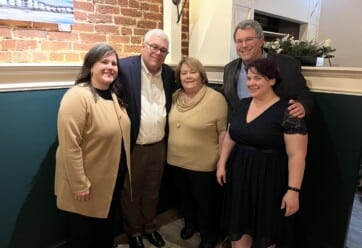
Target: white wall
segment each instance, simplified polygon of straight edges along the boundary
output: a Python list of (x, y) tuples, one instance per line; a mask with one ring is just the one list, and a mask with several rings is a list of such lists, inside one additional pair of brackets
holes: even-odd
[(254, 0), (253, 6), (257, 10), (259, 10), (273, 15), (286, 17), (290, 19), (295, 20), (299, 22), (308, 22), (309, 19), (307, 15), (309, 6), (309, 0), (279, 0), (275, 1), (267, 0)]
[[(248, 18), (253, 18), (254, 9), (277, 16), (281, 16), (295, 20), (301, 23), (305, 23), (310, 21), (310, 3), (314, 1), (320, 2), (322, 0), (279, 0), (275, 1), (265, 0), (197, 0), (195, 1), (190, 1), (189, 10), (190, 16), (189, 39), (189, 55), (198, 58), (206, 65), (224, 65), (236, 57), (235, 46), (232, 38), (232, 34), (237, 23), (241, 20)], [(308, 34), (311, 30), (307, 28), (304, 33)]]
[(205, 65), (225, 65), (230, 59), (230, 41), (232, 29), (231, 21), (232, 19), (232, 0), (214, 0), (210, 1), (206, 0), (198, 0), (194, 1), (190, 1), (189, 10), (190, 15), (189, 38), (189, 55), (197, 58)]
[(319, 26), (319, 40), (323, 40), (327, 38), (332, 38), (332, 47), (338, 49), (332, 54), (336, 57), (332, 59), (333, 66), (348, 67), (362, 67), (362, 12), (361, 14), (362, 6), (362, 0), (323, 0), (321, 10)]
[[(232, 40), (232, 33), (234, 28), (235, 16), (232, 11), (234, 3), (241, 3), (240, 8), (246, 6), (244, 11), (239, 11), (243, 15), (248, 16), (248, 10), (247, 6), (253, 6), (258, 10), (285, 16), (295, 20), (303, 21), (307, 20), (306, 14), (311, 15), (313, 7), (320, 0), (279, 0), (275, 1), (267, 0), (196, 0), (190, 2), (190, 33), (189, 54), (200, 59), (206, 65), (224, 65), (228, 62), (235, 56), (233, 51), (234, 47)], [(339, 67), (362, 67), (362, 4), (362, 0), (321, 0), (319, 21), (317, 17), (310, 19), (308, 27), (302, 30), (302, 38), (307, 39), (313, 39), (315, 36), (318, 41), (322, 41), (328, 38), (332, 39), (332, 46), (338, 50), (333, 53), (332, 65)]]

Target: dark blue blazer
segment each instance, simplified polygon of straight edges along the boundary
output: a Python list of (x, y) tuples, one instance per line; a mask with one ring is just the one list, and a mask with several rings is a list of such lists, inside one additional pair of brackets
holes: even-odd
[[(121, 97), (125, 102), (127, 111), (131, 121), (131, 147), (133, 148), (139, 133), (141, 112), (141, 56), (140, 55), (136, 56), (132, 56), (124, 58), (119, 60), (120, 73), (119, 74), (119, 82), (122, 88), (122, 92)], [(168, 116), (171, 107), (172, 99), (172, 95), (175, 89), (175, 79), (174, 70), (169, 66), (163, 63), (162, 68), (162, 75), (161, 73), (166, 100), (166, 111)], [(166, 136), (168, 132), (168, 126), (166, 126)]]

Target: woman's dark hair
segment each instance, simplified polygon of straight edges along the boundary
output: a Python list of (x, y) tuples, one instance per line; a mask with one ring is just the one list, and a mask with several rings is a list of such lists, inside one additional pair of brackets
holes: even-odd
[(275, 79), (275, 84), (273, 85), (273, 89), (274, 89), (276, 85), (280, 83), (281, 80), (280, 73), (278, 66), (274, 61), (268, 58), (261, 58), (255, 60), (249, 64), (247, 70), (252, 70), (250, 71), (256, 72), (268, 78), (269, 79)]
[[(85, 83), (90, 87), (92, 92), (96, 100), (97, 94), (95, 90), (91, 84), (91, 76), (92, 78), (91, 69), (94, 64), (101, 60), (106, 56), (114, 54), (117, 60), (118, 74), (116, 79), (112, 83), (110, 86), (110, 90), (115, 93), (118, 97), (122, 95), (122, 89), (121, 84), (117, 81), (119, 81), (119, 77), (120, 67), (118, 62), (119, 58), (117, 53), (114, 48), (109, 45), (105, 44), (97, 44), (88, 51), (84, 58), (83, 64), (80, 72), (75, 82), (75, 84)], [(123, 105), (123, 100), (119, 98), (119, 102)]]

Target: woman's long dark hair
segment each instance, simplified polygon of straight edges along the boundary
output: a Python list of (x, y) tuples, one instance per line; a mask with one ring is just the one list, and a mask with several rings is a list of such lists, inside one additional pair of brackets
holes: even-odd
[(120, 67), (118, 62), (119, 58), (117, 53), (114, 48), (109, 45), (105, 44), (97, 44), (88, 51), (84, 58), (83, 67), (82, 65), (81, 71), (75, 81), (75, 84), (85, 83), (91, 89), (96, 101), (98, 94), (94, 88), (91, 84), (91, 79), (92, 75), (91, 70), (92, 66), (97, 62), (101, 60), (106, 56), (114, 54), (116, 56), (117, 62), (118, 71), (117, 78), (112, 82), (110, 86), (110, 90), (116, 94), (119, 102), (121, 106), (124, 106), (124, 102), (122, 98), (121, 99), (122, 93), (122, 86), (119, 81), (119, 77)]

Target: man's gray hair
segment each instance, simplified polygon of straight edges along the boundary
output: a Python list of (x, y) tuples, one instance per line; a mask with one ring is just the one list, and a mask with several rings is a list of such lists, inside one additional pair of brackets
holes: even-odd
[(169, 44), (169, 40), (168, 36), (163, 30), (159, 29), (152, 29), (148, 31), (144, 36), (144, 42), (150, 42), (148, 41), (152, 38), (150, 37), (156, 36), (167, 42), (167, 47)]
[(240, 22), (239, 22), (234, 31), (233, 37), (235, 42), (235, 37), (236, 33), (239, 29), (243, 30), (248, 29), (254, 29), (256, 32), (258, 37), (260, 38), (264, 36), (263, 33), (263, 29), (260, 23), (254, 20), (250, 19), (246, 19)]

